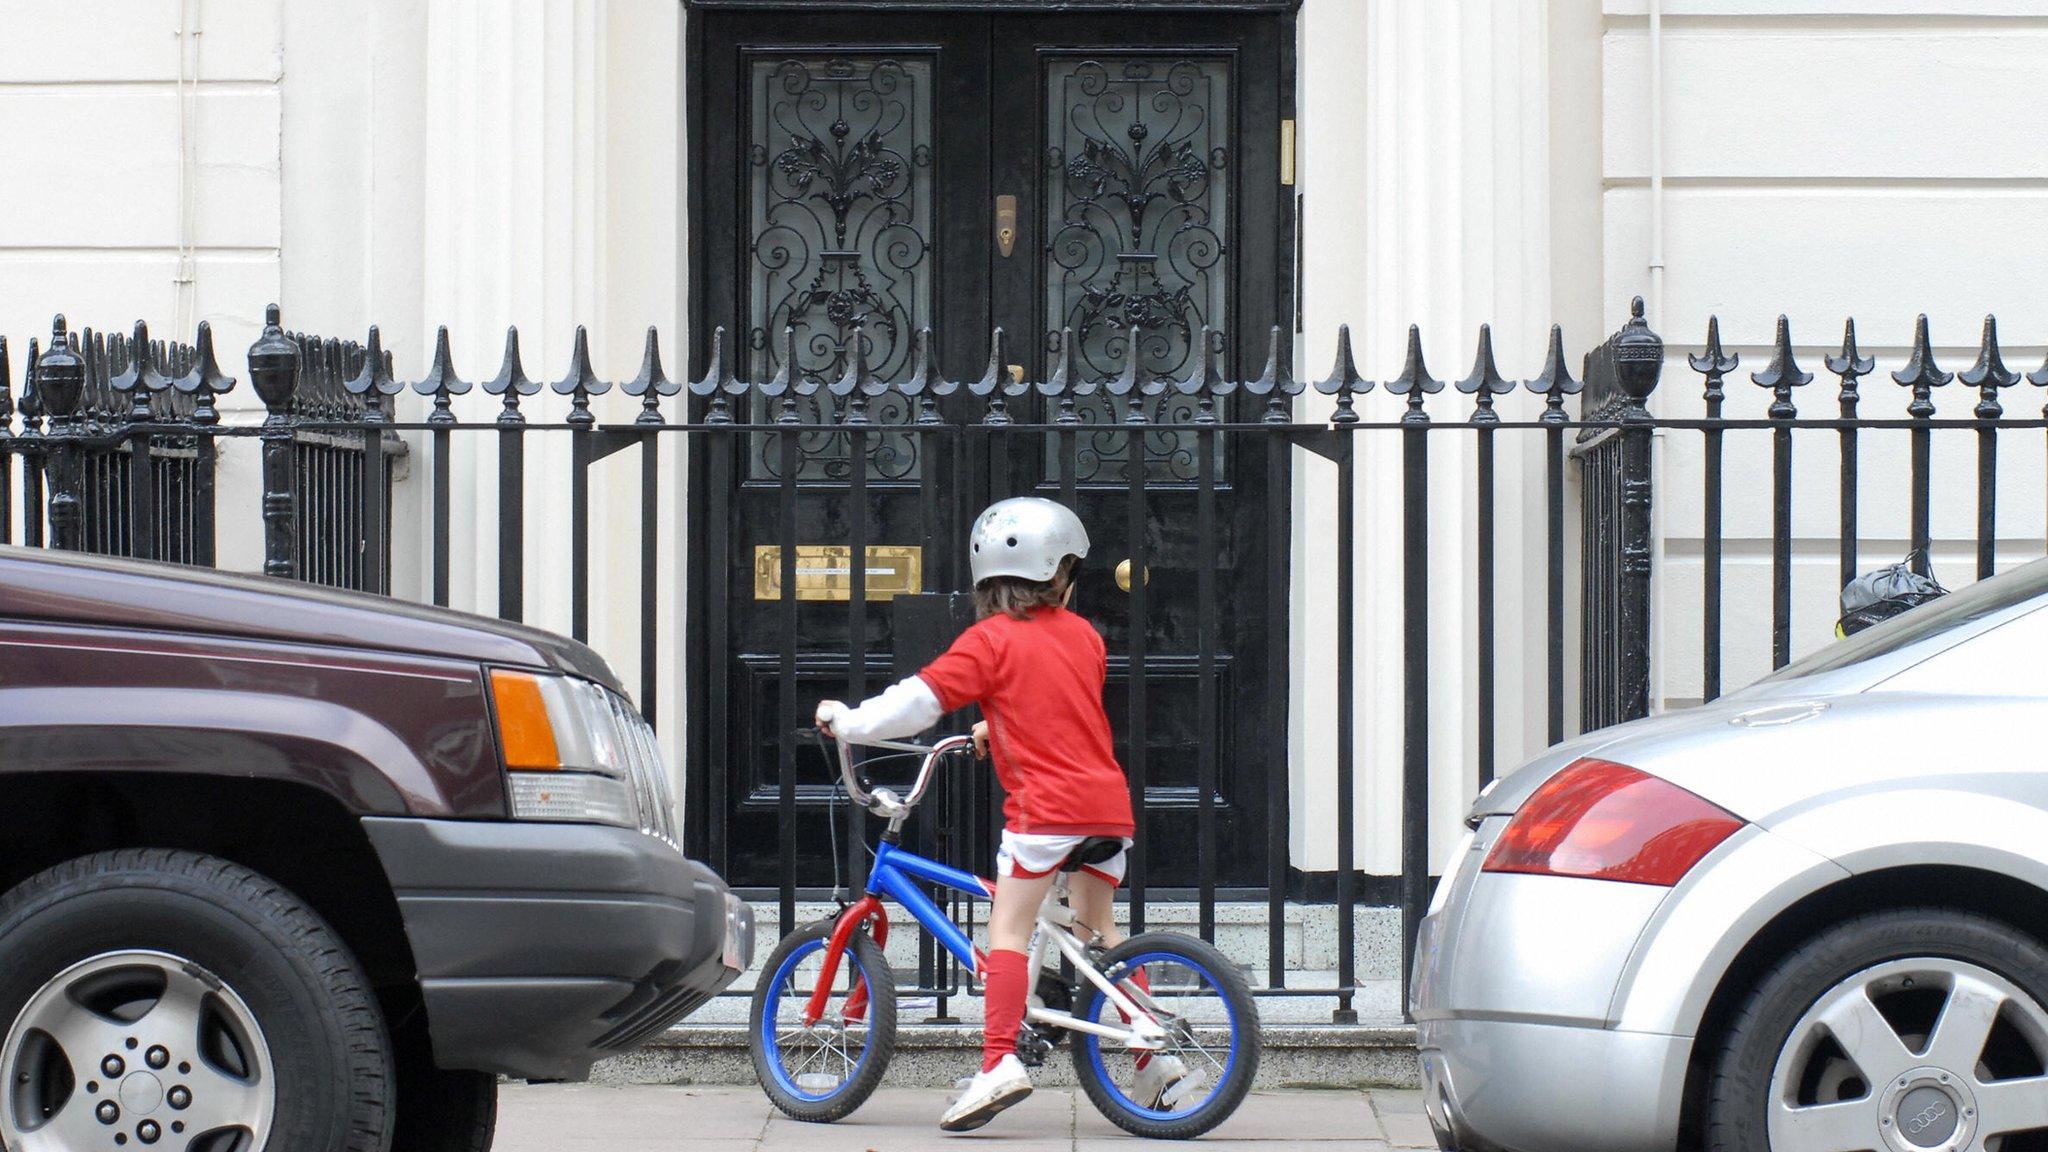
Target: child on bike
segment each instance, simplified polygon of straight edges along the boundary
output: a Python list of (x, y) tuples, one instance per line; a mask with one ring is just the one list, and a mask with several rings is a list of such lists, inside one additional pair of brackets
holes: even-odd
[[(1128, 849), (1134, 826), (1128, 783), (1114, 756), (1110, 726), (1103, 705), (1107, 649), (1092, 625), (1069, 610), (1076, 567), (1089, 552), (1088, 536), (1075, 512), (1052, 500), (1027, 497), (999, 501), (977, 516), (970, 536), (970, 559), (978, 621), (932, 664), (853, 709), (832, 699), (818, 705), (815, 722), (822, 731), (851, 741), (902, 738), (930, 728), (944, 714), (976, 703), (985, 719), (975, 727), (977, 750), (991, 756), (1006, 798), (989, 943), (981, 974), (985, 992), (985, 1034), (982, 1066), (941, 1119), (940, 1128), (955, 1132), (977, 1129), (1033, 1091), (1014, 1049), (1036, 974), (1028, 972), (1027, 952), (1037, 915), (1063, 862), (1088, 838), (1115, 837)], [(1069, 900), (1079, 922), (1112, 947), (1121, 941), (1114, 924), (1113, 895), (1125, 872), (1125, 852), (1074, 872)], [(1140, 1105), (1156, 1108), (1189, 1073), (1179, 1057), (1140, 1055), (1137, 1086)]]

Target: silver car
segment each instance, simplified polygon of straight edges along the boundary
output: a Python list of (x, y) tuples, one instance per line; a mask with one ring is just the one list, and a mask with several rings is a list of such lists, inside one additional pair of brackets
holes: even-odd
[(1413, 993), (1428, 1111), (1442, 1146), (1473, 1152), (1648, 1152), (1682, 1145), (1717, 1152), (2037, 1152), (2048, 1147), (2048, 610), (2048, 560), (1979, 583), (1845, 640), (1713, 704), (1589, 734), (1548, 753), (1481, 794), (1420, 933)]

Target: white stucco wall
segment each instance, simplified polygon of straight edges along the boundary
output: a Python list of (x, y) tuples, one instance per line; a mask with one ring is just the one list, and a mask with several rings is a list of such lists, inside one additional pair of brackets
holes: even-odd
[[(1673, 345), (1696, 343), (1711, 312), (1745, 363), (1730, 385), (1730, 413), (1761, 414), (1765, 398), (1749, 382), (1778, 311), (1790, 312), (1813, 383), (1799, 398), (1804, 411), (1832, 410), (1833, 384), (1820, 359), (1850, 313), (1883, 370), (1896, 367), (1915, 312), (1929, 311), (1946, 367), (1967, 366), (1983, 312), (2000, 313), (2012, 365), (2037, 364), (2048, 321), (2048, 109), (2034, 79), (2048, 70), (2048, 11), (2032, 0), (1663, 0), (1663, 289), (1652, 293), (1649, 0), (1304, 0), (1300, 39), (1300, 184), (1307, 222), (1300, 374), (1327, 373), (1337, 325), (1350, 323), (1362, 372), (1382, 380), (1398, 371), (1408, 323), (1419, 323), (1437, 377), (1464, 376), (1479, 323), (1491, 322), (1503, 372), (1533, 376), (1551, 320), (1563, 323), (1572, 360), (1619, 322), (1630, 293), (1650, 293), (1655, 321)], [(506, 324), (518, 324), (531, 377), (558, 379), (579, 322), (607, 379), (633, 375), (646, 326), (659, 325), (670, 374), (684, 376), (683, 22), (678, 0), (329, 0), (17, 0), (0, 18), (0, 124), (18, 147), (0, 171), (0, 322), (20, 373), (26, 342), (61, 307), (79, 324), (213, 322), (230, 373), (273, 299), (294, 328), (358, 336), (374, 320), (409, 377), (424, 370), (436, 324), (449, 325), (457, 367), (473, 381), (496, 372)], [(1397, 436), (1368, 435), (1358, 469), (1358, 866), (1383, 874), (1398, 867), (1401, 670)], [(1335, 867), (1333, 579), (1334, 467), (1297, 456), (1292, 839), (1298, 868)], [(1432, 793), (1441, 852), (1473, 787), (1474, 509), (1467, 443), (1449, 434), (1432, 440)], [(1504, 433), (1499, 452), (1499, 760), (1504, 771), (1543, 741), (1541, 465), (1532, 436)], [(1660, 440), (1659, 697), (1674, 705), (1698, 696), (1698, 438)], [(1767, 663), (1768, 500), (1762, 435), (1729, 438), (1727, 685), (1739, 684)], [(638, 459), (627, 451), (595, 474), (594, 555), (592, 641), (638, 683)], [(1797, 644), (1818, 644), (1833, 616), (1833, 450), (1803, 437), (1799, 455)], [(457, 438), (453, 551), (458, 607), (495, 608), (498, 496), (492, 446)], [(566, 522), (565, 448), (537, 445), (528, 462), (527, 617), (566, 630), (568, 557), (556, 530)], [(2001, 556), (2012, 562), (2041, 550), (2043, 444), (2012, 437), (2002, 457)], [(1935, 518), (1943, 576), (1965, 578), (1975, 475), (1966, 434), (1938, 440)], [(1864, 437), (1866, 562), (1903, 550), (1903, 443)], [(660, 652), (681, 652), (682, 438), (663, 454)], [(397, 592), (424, 596), (429, 471), (417, 450), (396, 513)], [(224, 464), (222, 542), (226, 564), (257, 566), (253, 462), (237, 451)], [(1668, 415), (1697, 412), (1698, 378), (1674, 363), (1656, 403)], [(1900, 411), (1900, 392), (1881, 375), (1866, 382), (1867, 412)], [(1463, 421), (1470, 401), (1453, 390), (1430, 402), (1439, 421)], [(662, 714), (680, 714), (680, 677), (663, 667)], [(472, 393), (461, 416), (487, 420), (496, 400)], [(1391, 419), (1398, 404), (1375, 392), (1361, 411)], [(230, 419), (252, 415), (246, 386), (230, 400)], [(1520, 395), (1500, 405), (1510, 419), (1539, 407)], [(634, 402), (612, 395), (600, 406), (623, 417)]]
[[(2048, 67), (2048, 5), (1996, 0), (1663, 0), (1665, 290), (1656, 312), (1666, 340), (1698, 347), (1711, 313), (1744, 363), (1727, 385), (1729, 416), (1763, 417), (1770, 397), (1748, 377), (1767, 363), (1777, 314), (1790, 315), (1801, 366), (1816, 377), (1795, 399), (1804, 414), (1835, 415), (1839, 383), (1823, 366), (1850, 315), (1880, 371), (1862, 382), (1864, 415), (1903, 417), (1907, 395), (1887, 375), (1903, 363), (1917, 313), (1926, 312), (1945, 369), (1972, 365), (1985, 313), (1998, 313), (2008, 365), (2037, 367), (2048, 331), (2048, 133), (2048, 103), (2029, 79)], [(1608, 0), (1602, 41), (1605, 313), (1611, 325), (1629, 293), (1648, 291), (1651, 240), (1648, 0)], [(1660, 443), (1659, 695), (1675, 706), (1701, 694), (1701, 446), (1698, 434), (1669, 433)], [(1770, 434), (1753, 432), (1727, 437), (1724, 685), (1732, 689), (1770, 668)], [(1837, 611), (1838, 454), (1830, 436), (1800, 435), (1794, 452), (1794, 654), (1826, 642)], [(1935, 436), (1932, 507), (1937, 573), (1953, 587), (1974, 574), (1976, 487), (1974, 433), (1959, 430)], [(1909, 503), (1905, 434), (1866, 434), (1861, 438), (1860, 567), (1892, 563), (1907, 551)], [(1998, 534), (2001, 567), (2043, 554), (2042, 440), (2038, 436), (2001, 437)], [(1657, 398), (1660, 413), (1701, 415), (1700, 377), (1674, 361)], [(1977, 393), (1954, 384), (1936, 395), (1940, 416), (1968, 417)], [(2021, 384), (2004, 398), (2015, 414), (2039, 414), (2040, 391)]]

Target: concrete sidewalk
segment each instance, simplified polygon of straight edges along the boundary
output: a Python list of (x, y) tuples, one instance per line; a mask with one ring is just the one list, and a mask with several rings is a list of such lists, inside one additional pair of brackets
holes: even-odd
[[(1113, 1147), (1135, 1149), (1149, 1146), (1114, 1127), (1077, 1090), (1044, 1088), (979, 1132), (954, 1137), (937, 1131), (936, 1122), (950, 1096), (945, 1090), (884, 1087), (855, 1115), (835, 1125), (797, 1124), (775, 1111), (757, 1087), (608, 1087), (566, 1085), (505, 1087), (495, 1152), (886, 1152), (996, 1148), (1017, 1152), (1102, 1152)], [(1372, 1152), (1435, 1147), (1416, 1091), (1373, 1089), (1255, 1091), (1232, 1118), (1193, 1147), (1269, 1151), (1301, 1145), (1319, 1152)]]

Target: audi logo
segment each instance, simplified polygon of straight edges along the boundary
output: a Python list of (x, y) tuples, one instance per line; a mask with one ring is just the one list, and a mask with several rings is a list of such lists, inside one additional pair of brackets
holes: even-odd
[(1949, 1115), (1949, 1107), (1944, 1103), (1938, 1102), (1929, 1105), (1911, 1118), (1902, 1121), (1902, 1128), (1910, 1135), (1917, 1135)]

